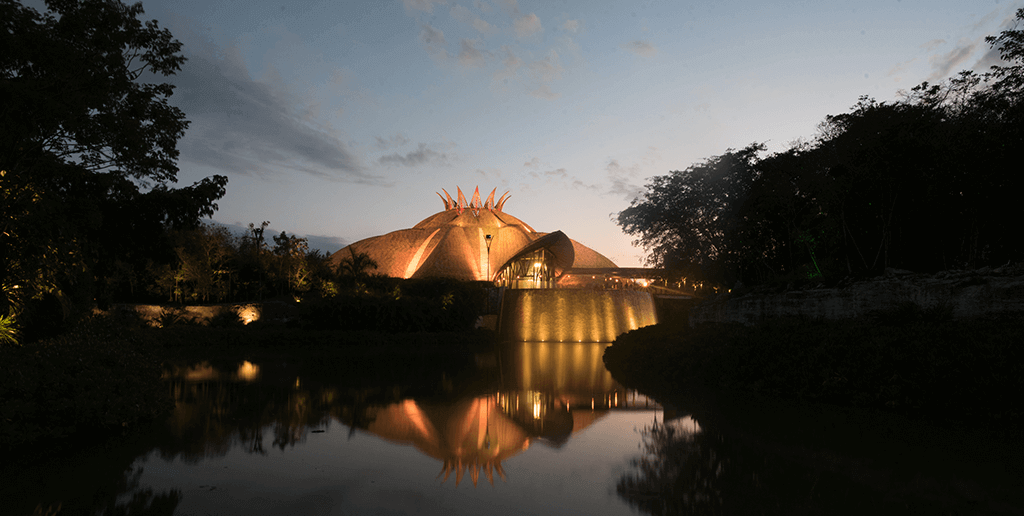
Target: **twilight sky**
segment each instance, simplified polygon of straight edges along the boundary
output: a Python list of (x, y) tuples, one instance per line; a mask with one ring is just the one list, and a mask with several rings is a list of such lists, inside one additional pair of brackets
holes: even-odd
[(561, 230), (624, 266), (640, 266), (643, 256), (611, 218), (627, 206), (648, 179), (756, 141), (777, 152), (799, 138), (810, 139), (825, 115), (845, 112), (864, 94), (888, 101), (923, 81), (937, 81), (964, 69), (987, 70), (995, 58), (982, 38), (1009, 27), (1020, 1), (998, 0), (587, 1), (465, 0), (144, 0), (145, 19), (156, 19), (183, 43), (188, 62), (170, 81), (178, 86), (172, 99), (192, 123), (181, 143), (179, 185), (186, 185), (215, 173), (231, 178), (214, 220), (229, 225), (269, 220), (271, 229), (310, 237), (311, 246), (330, 252), (359, 239), (409, 227), (444, 207), (434, 192), (481, 189), (512, 193), (504, 209), (541, 231)]

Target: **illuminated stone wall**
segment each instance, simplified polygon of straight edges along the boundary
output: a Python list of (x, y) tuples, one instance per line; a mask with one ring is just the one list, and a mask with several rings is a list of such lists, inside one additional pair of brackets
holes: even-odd
[(627, 331), (658, 323), (653, 298), (648, 292), (625, 290), (524, 289), (507, 289), (504, 293), (499, 321), (499, 331), (503, 339), (518, 342), (612, 342), (619, 335)]

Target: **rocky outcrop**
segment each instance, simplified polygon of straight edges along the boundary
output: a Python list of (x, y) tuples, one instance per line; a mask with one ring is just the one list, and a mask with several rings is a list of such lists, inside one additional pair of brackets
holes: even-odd
[(763, 289), (745, 290), (740, 288), (709, 298), (691, 310), (690, 323), (715, 322), (735, 322), (750, 324), (781, 317), (804, 317), (812, 319), (844, 319), (913, 307), (920, 310), (946, 313), (955, 319), (985, 318), (1015, 316), (1024, 317), (1024, 264), (993, 269), (989, 268), (966, 271), (946, 271), (936, 274), (922, 274), (888, 268), (882, 276), (866, 280), (849, 282), (833, 288), (817, 288), (779, 292)]

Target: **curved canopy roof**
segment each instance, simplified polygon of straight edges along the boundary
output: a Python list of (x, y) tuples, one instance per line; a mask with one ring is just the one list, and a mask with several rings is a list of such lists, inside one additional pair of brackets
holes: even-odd
[(353, 252), (368, 254), (379, 266), (374, 272), (398, 278), (446, 277), (463, 280), (488, 280), (516, 255), (520, 255), (530, 246), (530, 250), (551, 246), (554, 255), (563, 257), (559, 262), (560, 270), (576, 267), (615, 267), (614, 263), (599, 253), (557, 232), (549, 234), (538, 232), (518, 218), (502, 211), (508, 194), (502, 195), (498, 202), (493, 202), (494, 190), (485, 202), (480, 202), (479, 189), (468, 203), (459, 188), (457, 200), (441, 195), (446, 209), (422, 220), (411, 228), (399, 230), (358, 241), (336, 252), (331, 259), (335, 265)]

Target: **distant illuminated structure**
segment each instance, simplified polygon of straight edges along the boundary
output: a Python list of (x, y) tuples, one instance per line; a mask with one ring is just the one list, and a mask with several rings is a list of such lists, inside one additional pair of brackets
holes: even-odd
[(569, 267), (612, 268), (617, 267), (611, 260), (557, 231), (553, 233), (540, 233), (516, 217), (502, 211), (510, 196), (507, 192), (495, 202), (496, 189), (482, 202), (478, 186), (469, 202), (459, 189), (454, 200), (446, 190), (441, 198), (445, 209), (421, 221), (413, 227), (358, 241), (332, 255), (332, 261), (336, 264), (353, 252), (366, 254), (377, 263), (376, 273), (399, 278), (443, 277), (471, 281), (495, 280), (502, 285), (517, 288), (551, 288), (555, 279)]
[(358, 241), (335, 253), (331, 260), (336, 264), (356, 253), (363, 253), (377, 263), (376, 273), (399, 278), (419, 278), (442, 277), (470, 281), (489, 281), (504, 289), (499, 319), (500, 331), (505, 337), (515, 341), (562, 342), (610, 342), (621, 333), (658, 322), (652, 295), (641, 288), (647, 286), (647, 279), (636, 278), (635, 269), (619, 269), (610, 259), (559, 232), (540, 233), (516, 217), (504, 212), (504, 206), (510, 197), (507, 192), (494, 201), (496, 189), (482, 202), (478, 186), (468, 202), (460, 187), (455, 198), (442, 188), (444, 195), (439, 194), (445, 209), (424, 219), (413, 227)]

